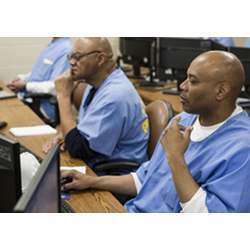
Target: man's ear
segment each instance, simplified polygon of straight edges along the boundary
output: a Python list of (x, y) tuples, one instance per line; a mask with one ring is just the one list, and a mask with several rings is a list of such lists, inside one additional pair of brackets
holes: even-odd
[(230, 91), (230, 84), (227, 82), (224, 81), (219, 83), (218, 84), (216, 87), (216, 99), (217, 101), (221, 101), (225, 99), (229, 93)]
[(98, 61), (98, 65), (99, 67), (103, 65), (105, 62), (105, 55), (103, 53), (99, 53), (98, 57), (97, 55)]

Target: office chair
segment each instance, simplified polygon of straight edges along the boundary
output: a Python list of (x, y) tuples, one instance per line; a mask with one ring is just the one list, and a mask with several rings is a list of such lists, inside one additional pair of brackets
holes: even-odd
[[(27, 93), (24, 97), (23, 102), (31, 108), (45, 123), (51, 125), (52, 127), (56, 127), (60, 122), (59, 109), (56, 97), (50, 94), (31, 93)], [(51, 120), (44, 116), (40, 110), (40, 103), (42, 99), (48, 99), (51, 105), (55, 106), (56, 114), (56, 118), (55, 120)]]
[(169, 122), (175, 115), (175, 113), (173, 109), (171, 104), (165, 101), (161, 100), (157, 100), (149, 104), (146, 108), (146, 112), (149, 118), (150, 134), (149, 142), (148, 147), (148, 154), (149, 160), (152, 156), (159, 139), (162, 132)]
[[(147, 152), (149, 159), (151, 158), (160, 136), (162, 132), (168, 123), (174, 116), (175, 114), (172, 107), (168, 102), (162, 100), (158, 100), (153, 102), (146, 106), (146, 112), (149, 119), (150, 135), (148, 143), (148, 148)], [(110, 175), (121, 175), (121, 170), (128, 172), (132, 172), (140, 166), (140, 164), (133, 162), (121, 160), (116, 160), (114, 161), (104, 161), (99, 163), (95, 165), (93, 169), (97, 174), (103, 172), (104, 172)]]

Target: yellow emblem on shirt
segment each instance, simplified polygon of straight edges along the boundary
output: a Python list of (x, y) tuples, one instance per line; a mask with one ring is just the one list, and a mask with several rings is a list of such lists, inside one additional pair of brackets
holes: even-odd
[(149, 127), (149, 121), (147, 118), (142, 124), (141, 126), (143, 131), (144, 131), (145, 135), (148, 131)]

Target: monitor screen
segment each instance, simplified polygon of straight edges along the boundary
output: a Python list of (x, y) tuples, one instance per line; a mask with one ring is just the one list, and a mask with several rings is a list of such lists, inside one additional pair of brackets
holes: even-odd
[(169, 79), (170, 75), (173, 79), (170, 78), (170, 80), (176, 80), (183, 81), (186, 77), (186, 72), (189, 66), (193, 59), (202, 53), (206, 51), (213, 50), (226, 50), (226, 47), (208, 39), (188, 38), (159, 38), (159, 58), (158, 63), (160, 80), (164, 81)]
[(122, 59), (124, 63), (133, 65), (134, 69), (134, 71), (138, 71), (133, 73), (135, 74), (135, 75), (140, 73), (139, 70), (140, 67), (148, 67), (148, 68), (152, 67), (155, 62), (155, 57), (156, 53), (155, 49), (156, 43), (156, 38), (150, 37), (122, 37), (124, 38), (120, 38), (120, 51), (122, 55)]
[(18, 202), (14, 210), (15, 212), (36, 213), (56, 213), (60, 211), (60, 193), (59, 168), (60, 164), (59, 155), (59, 147), (57, 144), (50, 152), (46, 158), (42, 163), (37, 172), (31, 181), (26, 191), (22, 196)]
[(19, 144), (11, 140), (0, 134), (0, 212), (11, 212), (13, 209), (16, 203), (20, 197), (22, 192), (21, 185), (21, 174), (20, 167), (19, 148)]

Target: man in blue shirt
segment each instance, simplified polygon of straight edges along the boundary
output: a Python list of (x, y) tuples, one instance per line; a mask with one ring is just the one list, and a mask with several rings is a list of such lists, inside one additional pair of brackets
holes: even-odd
[[(52, 41), (49, 44), (42, 52), (38, 58), (30, 74), (25, 75), (21, 76), (14, 80), (8, 85), (11, 90), (21, 93), (21, 96), (23, 96), (27, 93), (34, 93), (49, 94), (56, 95), (54, 82), (55, 78), (59, 76), (69, 68), (69, 64), (67, 58), (67, 56), (70, 52), (72, 48), (72, 44), (70, 38), (62, 37), (53, 37)], [(46, 99), (41, 100), (40, 110), (44, 117), (51, 121), (55, 121), (56, 115), (55, 111), (55, 107)]]
[(232, 37), (210, 37), (210, 39), (223, 45), (227, 47), (231, 47), (235, 46), (234, 43), (234, 41)]
[(250, 201), (249, 197), (250, 183), (250, 119), (245, 111), (236, 105), (236, 100), (245, 81), (244, 69), (237, 57), (230, 53), (221, 51), (212, 51), (200, 54), (191, 64), (187, 73), (187, 78), (180, 86), (182, 91), (180, 97), (185, 111), (172, 121), (170, 126), (164, 131), (153, 155), (150, 161), (141, 165), (137, 172), (130, 175), (115, 177), (116, 176), (93, 177), (81, 174), (74, 171), (61, 173), (63, 177), (72, 177), (72, 182), (65, 185), (64, 188), (81, 190), (89, 188), (101, 189), (134, 196), (135, 197), (124, 205), (129, 212), (250, 212)]
[[(110, 43), (106, 38), (81, 38), (76, 41), (72, 52), (69, 57), (69, 61), (71, 66), (71, 72), (67, 72), (56, 80), (56, 86), (61, 122), (61, 129), (65, 139), (65, 144), (67, 149), (72, 157), (83, 159), (91, 166), (102, 161), (127, 160), (140, 164), (147, 161), (147, 145), (149, 136), (148, 119), (144, 109), (144, 105), (133, 85), (124, 74), (121, 69), (116, 68)], [(71, 108), (71, 95), (74, 81), (79, 81), (84, 80), (88, 85), (85, 90), (83, 96), (77, 123), (74, 118)]]

